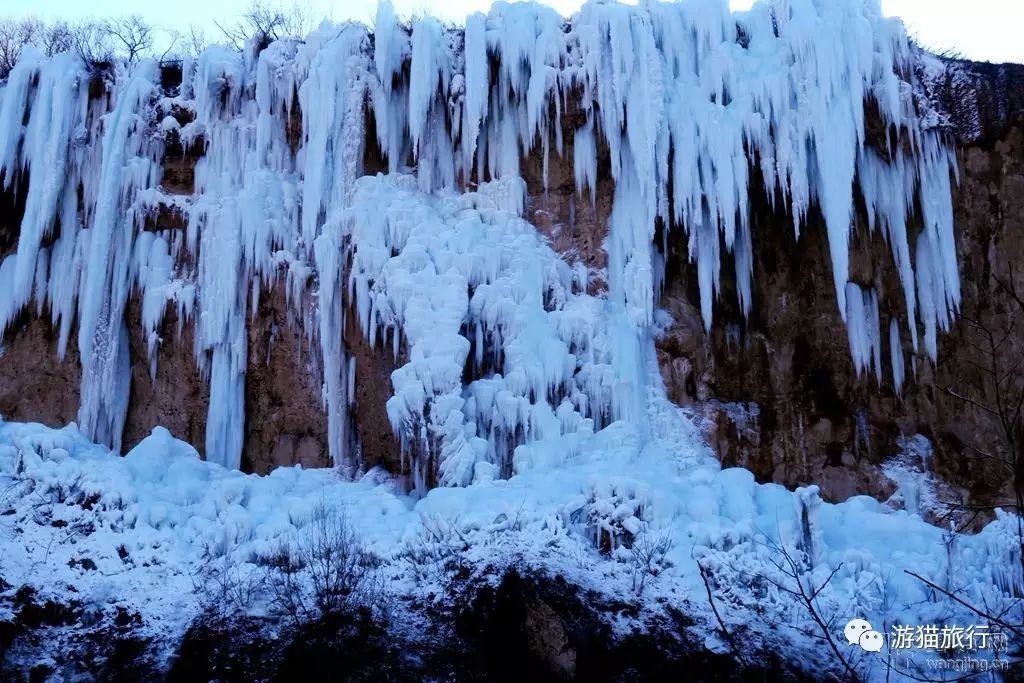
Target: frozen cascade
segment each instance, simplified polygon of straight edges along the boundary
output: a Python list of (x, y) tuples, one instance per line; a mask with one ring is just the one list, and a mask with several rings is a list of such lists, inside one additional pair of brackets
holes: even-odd
[[(478, 193), (423, 195), (410, 176), (376, 176), (358, 180), (352, 205), (337, 223), (325, 226), (323, 239), (349, 246), (349, 284), (364, 336), (377, 347), (400, 335), (408, 348), (408, 361), (391, 375), (395, 393), (387, 403), (387, 413), (412, 464), (416, 487), (422, 490), (436, 482), (445, 485), (469, 484), (476, 477), (509, 476), (515, 469), (519, 443), (540, 440), (560, 442), (568, 453), (585, 437), (617, 417), (639, 422), (642, 417), (634, 406), (618, 405), (627, 397), (639, 395), (634, 378), (615, 369), (630, 366), (638, 373), (645, 371), (633, 328), (616, 327), (617, 316), (605, 314), (608, 302), (586, 293), (586, 281), (544, 242), (531, 224), (502, 209), (486, 183)], [(464, 385), (463, 375), (468, 364), (476, 379)]]
[[(347, 376), (350, 365), (344, 343), (343, 285), (340, 275), (341, 246), (319, 232), (326, 218), (334, 215), (348, 202), (354, 180), (361, 174), (364, 149), (364, 103), (367, 93), (371, 64), (367, 51), (368, 35), (364, 27), (349, 24), (339, 27), (322, 27), (301, 49), (302, 59), (312, 62), (307, 78), (299, 88), (305, 136), (298, 155), (303, 167), (302, 230), (304, 241), (314, 249), (320, 280), (317, 317), (324, 376), (323, 390), (328, 419), (328, 446), (332, 461), (354, 475), (355, 460), (349, 434), (349, 384), (355, 380)], [(310, 194), (310, 177), (316, 180), (317, 194)]]
[(145, 194), (138, 191), (155, 187), (159, 178), (160, 143), (150, 135), (145, 115), (155, 95), (156, 62), (146, 61), (118, 79), (112, 97), (112, 111), (102, 119), (102, 159), (96, 181), (94, 210), (88, 217), (79, 294), (79, 320), (78, 343), (82, 366), (82, 378), (79, 423), (85, 433), (119, 448), (127, 411), (130, 371), (127, 330), (124, 313), (132, 282), (134, 237), (141, 230), (145, 215)]
[[(455, 30), (428, 16), (401, 24), (387, 1), (379, 5), (373, 38), (361, 24), (323, 25), (308, 36), (238, 52), (215, 45), (184, 65), (182, 87), (162, 97), (154, 63), (118, 66), (100, 76), (69, 54), (48, 59), (29, 49), (0, 90), (0, 174), (5, 188), (28, 186), (17, 251), (0, 262), (0, 329), (33, 301), (60, 326), (58, 350), (63, 355), (76, 317), (84, 372), (80, 420), (87, 436), (118, 445), (127, 404), (126, 303), (139, 295), (152, 372), (165, 307), (176, 306), (179, 328), (193, 320), (196, 360), (212, 383), (206, 450), (210, 459), (238, 467), (245, 421), (246, 317), (267, 288), (280, 286), (322, 363), (330, 455), (350, 475), (359, 468), (349, 421), (353, 367), (344, 343), (347, 311), (373, 345), (409, 355), (393, 377), (395, 394), (387, 410), (421, 488), (514, 471), (516, 449), (556, 433), (572, 451), (571, 435), (619, 420), (644, 421), (644, 352), (654, 324), (669, 232), (684, 238), (697, 273), (703, 322), (710, 330), (724, 267), (732, 263), (742, 312), (753, 307), (751, 183), (759, 175), (778, 212), (790, 215), (798, 237), (813, 210), (824, 218), (839, 314), (846, 322), (855, 369), (882, 377), (880, 311), (903, 311), (889, 321), (889, 358), (896, 387), (903, 383), (902, 331), (935, 359), (937, 332), (948, 328), (960, 302), (951, 199), (957, 160), (941, 131), (926, 127), (912, 80), (914, 53), (900, 22), (882, 17), (877, 3), (858, 0), (766, 0), (732, 14), (724, 0), (692, 0), (674, 4), (590, 2), (568, 21), (546, 6), (500, 2)], [(599, 154), (607, 154), (615, 189), (608, 238), (607, 294), (588, 296), (586, 276), (563, 263), (520, 222), (525, 196), (519, 161), (537, 153), (546, 172), (551, 154), (566, 155), (570, 146), (577, 190), (595, 198)], [(881, 230), (900, 278), (902, 300), (897, 308), (881, 302), (881, 292), (849, 282), (850, 238), (857, 200), (867, 209), (868, 230)], [(192, 196), (171, 196), (159, 186), (164, 136), (203, 146)], [(369, 121), (391, 178), (360, 181)], [(161, 206), (187, 216), (185, 231), (151, 225)], [(867, 140), (868, 103), (891, 134), (882, 142)], [(89, 98), (89, 80), (100, 78), (103, 95)]]
[[(0, 144), (4, 157), (2, 171), (7, 186), (28, 174), (27, 200), (17, 249), (0, 267), (9, 285), (0, 328), (5, 330), (13, 317), (34, 295), (39, 309), (48, 304), (52, 320), (60, 325), (58, 352), (62, 357), (67, 347), (71, 321), (77, 315), (82, 378), (79, 424), (90, 437), (119, 448), (128, 402), (129, 363), (125, 307), (139, 266), (133, 258), (134, 237), (144, 222), (150, 190), (158, 184), (162, 142), (151, 134), (147, 114), (156, 94), (156, 64), (115, 65), (106, 93), (89, 103), (88, 88), (91, 75), (79, 59), (65, 54), (46, 61), (31, 51), (13, 70), (2, 101)], [(88, 139), (87, 145), (77, 144), (75, 137)]]
[[(54, 259), (43, 255), (42, 243), (60, 220), (63, 233), (76, 233), (78, 226), (77, 207), (69, 198), (72, 189), (78, 182), (78, 167), (82, 160), (71, 149), (71, 140), (76, 128), (83, 124), (87, 105), (86, 91), (78, 82), (85, 77), (80, 64), (69, 55), (60, 55), (47, 64), (42, 55), (30, 47), (26, 49), (0, 94), (0, 170), (6, 190), (35, 173), (39, 180), (29, 184), (17, 250), (0, 265), (0, 281), (6, 294), (0, 306), (0, 331), (6, 330), (13, 318), (33, 295), (33, 287), (45, 287), (45, 281), (37, 283), (38, 266), (44, 262), (54, 270), (71, 265), (75, 241), (73, 237), (54, 249)], [(73, 302), (60, 295), (77, 290), (77, 280), (72, 287), (65, 281), (50, 283), (59, 299), (51, 309), (51, 314), (62, 321), (58, 354), (63, 358), (69, 336)], [(46, 164), (53, 163), (67, 170), (65, 177), (49, 172)], [(34, 106), (26, 127), (22, 127), (31, 101)]]

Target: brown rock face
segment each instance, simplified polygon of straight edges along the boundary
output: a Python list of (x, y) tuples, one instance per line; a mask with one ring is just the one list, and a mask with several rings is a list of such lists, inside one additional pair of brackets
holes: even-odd
[(548, 164), (546, 187), (543, 159), (539, 153), (523, 160), (521, 172), (527, 185), (527, 197), (523, 218), (534, 224), (550, 241), (551, 246), (571, 261), (582, 261), (592, 272), (592, 289), (599, 290), (604, 288), (603, 271), (607, 266), (607, 256), (604, 247), (613, 200), (614, 186), (608, 161), (607, 148), (599, 148), (598, 183), (594, 193), (586, 189), (582, 195), (577, 194), (572, 160), (573, 156), (572, 132), (566, 131), (567, 142), (562, 157), (552, 151)]
[(295, 319), (285, 299), (283, 282), (263, 293), (258, 307), (248, 324), (249, 361), (246, 372), (245, 402), (246, 408), (246, 423), (242, 470), (265, 473), (280, 465), (300, 464), (305, 467), (321, 467), (331, 465), (326, 442), (327, 420), (320, 402), (320, 371), (317, 351), (311, 347), (300, 322)]
[(179, 336), (177, 316), (173, 308), (168, 308), (159, 332), (161, 340), (156, 352), (155, 375), (151, 375), (151, 369), (148, 357), (148, 345), (139, 325), (141, 306), (138, 300), (132, 299), (126, 312), (130, 340), (131, 376), (128, 411), (122, 443), (126, 451), (150, 434), (155, 426), (164, 426), (175, 436), (193, 445), (201, 454), (205, 452), (205, 424), (209, 401), (209, 386), (197, 368), (193, 347), (193, 327), (191, 321), (184, 322)]
[(407, 354), (404, 344), (400, 343), (396, 360), (393, 354), (390, 335), (386, 340), (378, 340), (376, 349), (372, 348), (361, 332), (353, 311), (349, 309), (346, 324), (345, 342), (354, 361), (355, 376), (354, 381), (353, 422), (360, 450), (361, 469), (367, 470), (379, 464), (392, 473), (403, 473), (400, 445), (392, 430), (386, 411), (386, 402), (392, 396), (391, 372), (407, 361)]
[(893, 430), (887, 419), (904, 411), (888, 377), (877, 387), (874, 378), (856, 378), (843, 323), (837, 309), (824, 226), (812, 224), (803, 230), (798, 246), (788, 218), (758, 212), (754, 236), (754, 307), (749, 321), (734, 306), (733, 282), (726, 283), (710, 334), (704, 332), (694, 272), (685, 262), (685, 244), (676, 244), (662, 305), (676, 321), (659, 344), (662, 373), (671, 396), (677, 403), (697, 405), (712, 424), (710, 438), (724, 465), (749, 467), (761, 481), (775, 481), (791, 486), (819, 483), (824, 497), (835, 500), (864, 492), (887, 498), (892, 488), (876, 470), (880, 460), (893, 451), (899, 430)]
[(48, 314), (39, 317), (26, 313), (12, 325), (16, 332), (7, 334), (0, 345), (0, 416), (7, 420), (44, 423), (51, 426), (60, 427), (77, 420), (79, 400), (80, 369), (77, 345), (73, 334), (70, 339), (67, 353), (63, 361), (58, 360), (56, 350), (58, 331), (50, 324)]

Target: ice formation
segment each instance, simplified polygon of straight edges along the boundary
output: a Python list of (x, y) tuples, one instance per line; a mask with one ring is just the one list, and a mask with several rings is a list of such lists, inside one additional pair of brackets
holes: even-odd
[[(882, 374), (881, 293), (849, 282), (849, 242), (858, 200), (866, 207), (870, 230), (881, 229), (899, 274), (904, 297), (888, 336), (894, 384), (903, 383), (901, 327), (935, 359), (937, 330), (948, 328), (960, 299), (950, 197), (956, 157), (939, 131), (927, 128), (915, 102), (911, 47), (900, 22), (882, 17), (877, 3), (854, 0), (768, 0), (731, 15), (724, 0), (691, 0), (679, 4), (590, 2), (568, 21), (542, 5), (500, 2), (453, 30), (428, 16), (400, 24), (387, 1), (379, 6), (373, 37), (361, 24), (323, 25), (308, 36), (236, 52), (216, 45), (185, 65), (180, 89), (162, 93), (155, 63), (120, 65), (102, 75), (69, 54), (47, 59), (28, 49), (0, 91), (0, 170), (5, 188), (23, 183), (28, 197), (16, 251), (0, 263), (0, 331), (32, 302), (59, 324), (62, 356), (76, 318), (83, 373), (79, 423), (89, 437), (118, 447), (128, 398), (125, 312), (132, 293), (139, 295), (152, 364), (167, 304), (192, 325), (197, 362), (212, 382), (206, 456), (231, 468), (239, 465), (245, 416), (246, 316), (266, 288), (284, 287), (298, 322), (320, 348), (331, 457), (352, 475), (360, 465), (349, 418), (353, 365), (343, 342), (346, 311), (353, 309), (369, 341), (402, 357), (387, 410), (420, 487), (508, 475), (533, 440), (557, 435), (566, 442), (618, 419), (644, 422), (641, 352), (650, 339), (667, 250), (654, 235), (684, 235), (697, 272), (704, 325), (710, 328), (724, 260), (731, 254), (741, 310), (753, 306), (750, 192), (765, 192), (799, 235), (813, 209), (825, 220), (839, 314), (847, 324), (856, 370)], [(595, 197), (598, 157), (606, 149), (615, 184), (608, 239), (607, 294), (586, 295), (588, 273), (565, 265), (521, 219), (526, 188), (518, 173), (524, 155), (571, 155), (578, 192)], [(164, 136), (203, 147), (192, 196), (171, 195), (160, 186)], [(379, 146), (391, 177), (358, 182), (367, 144)], [(184, 232), (152, 220), (161, 207), (187, 216)], [(868, 140), (869, 106), (887, 132), (883, 142)], [(570, 108), (582, 125), (563, 125)]]
[[(879, 314), (878, 293), (873, 289), (866, 290), (851, 282), (846, 284), (846, 321), (850, 347), (855, 368), (858, 375), (873, 368), (877, 380), (881, 382), (882, 369), (881, 358), (882, 342)], [(893, 366), (894, 380), (897, 373), (897, 367)]]

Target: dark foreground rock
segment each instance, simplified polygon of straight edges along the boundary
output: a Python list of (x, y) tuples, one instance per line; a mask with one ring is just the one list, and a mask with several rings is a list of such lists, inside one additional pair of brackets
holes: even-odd
[(451, 589), (457, 595), (446, 608), (413, 608), (414, 619), (387, 618), (388, 611), (359, 607), (310, 623), (296, 624), (288, 618), (225, 616), (208, 611), (193, 622), (177, 643), (160, 642), (148, 625), (122, 608), (98, 614), (73, 601), (63, 604), (40, 598), (29, 588), (3, 593), (3, 606), (14, 612), (14, 619), (0, 620), (0, 679), (8, 681), (165, 681), (169, 683), (216, 680), (225, 683), (292, 681), (784, 681), (817, 680), (774, 653), (744, 653), (745, 662), (704, 649), (687, 615), (670, 609), (670, 617), (643, 632), (616, 634), (610, 624), (616, 615), (636, 613), (636, 604), (611, 602), (557, 577), (526, 576), (512, 571), (501, 576)]
[(680, 611), (670, 610), (670, 619), (648, 631), (616, 636), (607, 619), (618, 613), (628, 613), (636, 607), (629, 603), (610, 603), (559, 578), (526, 577), (511, 571), (495, 586), (481, 587), (455, 619), (463, 648), (463, 674), (472, 679), (513, 681), (534, 680), (625, 681), (651, 680), (706, 681), (767, 681), (800, 680), (807, 678), (794, 667), (783, 662), (774, 652), (752, 657), (753, 663), (739, 662), (730, 655), (713, 653), (703, 648), (688, 627), (694, 623)]
[(104, 609), (85, 605), (69, 596), (62, 600), (40, 597), (32, 587), (22, 586), (16, 590), (0, 582), (0, 615), (7, 614), (7, 618), (0, 617), (0, 680), (38, 682), (61, 680), (101, 681), (113, 683), (162, 680), (162, 673), (155, 657), (151, 633), (147, 633), (139, 615), (117, 605)]

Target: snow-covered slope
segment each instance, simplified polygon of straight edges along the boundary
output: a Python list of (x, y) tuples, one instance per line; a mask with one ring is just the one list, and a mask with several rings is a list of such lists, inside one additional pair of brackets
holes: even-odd
[[(916, 351), (919, 334), (934, 359), (937, 331), (947, 327), (961, 300), (949, 194), (955, 156), (915, 98), (914, 55), (900, 22), (883, 18), (875, 2), (770, 0), (731, 15), (724, 1), (696, 0), (677, 4), (588, 3), (568, 22), (543, 5), (498, 3), (454, 30), (427, 16), (401, 25), (386, 2), (380, 5), (373, 35), (362, 25), (323, 26), (302, 40), (284, 40), (242, 53), (215, 46), (184, 66), (183, 82), (174, 94), (161, 92), (154, 63), (120, 64), (99, 75), (69, 54), (48, 60), (29, 49), (0, 91), (0, 169), (5, 187), (27, 184), (27, 203), (16, 250), (0, 263), (0, 330), (32, 302), (59, 324), (62, 355), (76, 321), (83, 368), (79, 425), (90, 438), (119, 447), (127, 406), (126, 302), (134, 291), (142, 296), (142, 321), (155, 363), (159, 326), (168, 305), (194, 322), (196, 362), (211, 382), (205, 453), (215, 461), (237, 468), (243, 443), (247, 314), (268, 287), (285, 287), (297, 321), (319, 343), (330, 456), (351, 475), (359, 470), (359, 447), (350, 427), (351, 359), (340, 339), (345, 310), (358, 306), (365, 331), (389, 330), (393, 342), (425, 353), (395, 374), (396, 397), (388, 414), (421, 483), (465, 484), (476, 462), (487, 462), (508, 474), (506, 452), (551, 430), (550, 414), (601, 425), (611, 419), (640, 419), (635, 396), (643, 391), (634, 353), (656, 329), (665, 245), (654, 243), (658, 225), (685, 232), (698, 275), (704, 324), (710, 326), (724, 259), (731, 253), (741, 310), (752, 309), (749, 192), (768, 192), (799, 233), (810, 211), (820, 211), (826, 226), (838, 311), (847, 322), (855, 367), (882, 373), (882, 357), (902, 380), (904, 351), (898, 343), (882, 356), (883, 330), (906, 330)], [(611, 331), (604, 349), (576, 349), (581, 329), (544, 329), (559, 320), (571, 326), (585, 283), (551, 265), (530, 275), (523, 264), (490, 262), (481, 242), (443, 246), (459, 263), (435, 260), (433, 286), (477, 288), (473, 299), (451, 290), (431, 310), (444, 313), (448, 347), (428, 349), (421, 320), (389, 307), (370, 283), (421, 266), (411, 254), (369, 254), (372, 249), (402, 249), (405, 228), (384, 238), (350, 219), (366, 146), (378, 144), (391, 174), (413, 171), (420, 192), (455, 191), (480, 183), (497, 208), (515, 213), (522, 205), (519, 165), (525, 155), (571, 154), (579, 193), (594, 199), (599, 150), (606, 150), (615, 188), (608, 237), (605, 312), (598, 326)], [(900, 274), (902, 296), (895, 302), (849, 278), (849, 236), (856, 205), (862, 200), (872, 229), (881, 229)], [(190, 197), (163, 191), (160, 165), (166, 136), (205, 148)], [(501, 404), (501, 424), (467, 404), (500, 387), (527, 405)], [(516, 309), (496, 310), (492, 295), (514, 276)], [(185, 231), (152, 223), (161, 208), (187, 215)], [(871, 142), (865, 128), (870, 106), (889, 134)], [(530, 367), (530, 345), (555, 353), (542, 367)], [(498, 357), (517, 363), (521, 372), (496, 378)], [(507, 433), (486, 447), (472, 440), (494, 428)], [(461, 378), (456, 366), (467, 358), (477, 359)], [(765, 187), (749, 187), (752, 167)], [(540, 264), (555, 263), (534, 244)], [(537, 314), (536, 334), (524, 317)], [(353, 254), (363, 271), (348, 271)], [(549, 299), (554, 284), (564, 298)]]
[[(200, 459), (194, 449), (159, 429), (124, 457), (88, 441), (73, 425), (59, 431), (32, 424), (0, 423), (0, 525), (18, 542), (5, 542), (0, 572), (9, 585), (34, 585), (40, 599), (73, 597), (98, 615), (119, 606), (141, 615), (143, 633), (168, 655), (203, 604), (202, 584), (216, 581), (209, 568), (228, 566), (239, 580), (262, 571), (258, 560), (295, 541), (311, 523), (316, 507), (326, 505), (346, 517), (378, 562), (385, 589), (376, 600), (401, 613), (407, 604), (445, 605), (449, 554), (483, 581), (500, 576), (500, 566), (556, 574), (612, 600), (627, 599), (639, 608), (612, 621), (623, 635), (670, 610), (683, 610), (697, 620), (690, 630), (712, 650), (728, 649), (706, 599), (698, 563), (710, 574), (718, 610), (748, 656), (769, 646), (810, 673), (838, 672), (838, 664), (801, 601), (781, 548), (796, 560), (804, 590), (823, 586), (815, 604), (843, 651), (866, 680), (886, 678), (887, 659), (844, 642), (841, 628), (855, 616), (876, 625), (973, 624), (979, 617), (903, 572), (915, 571), (968, 601), (998, 612), (1012, 603), (1017, 565), (1014, 517), (1001, 515), (976, 536), (952, 536), (906, 512), (894, 512), (864, 496), (836, 505), (821, 502), (814, 487), (791, 492), (778, 485), (758, 485), (746, 469), (720, 469), (688, 417), (663, 397), (649, 352), (646, 365), (650, 387), (643, 403), (651, 431), (645, 440), (633, 424), (618, 422), (580, 439), (574, 453), (558, 440), (547, 440), (517, 454), (517, 474), (506, 480), (480, 479), (465, 488), (436, 488), (420, 499), (403, 493), (393, 480), (377, 469), (355, 482), (343, 481), (334, 470), (279, 468), (268, 476), (246, 475)], [(892, 680), (914, 672), (934, 650), (901, 650)], [(266, 613), (269, 597), (258, 593), (246, 612)], [(419, 620), (397, 618), (416, 638)], [(652, 549), (650, 560), (627, 547)]]

